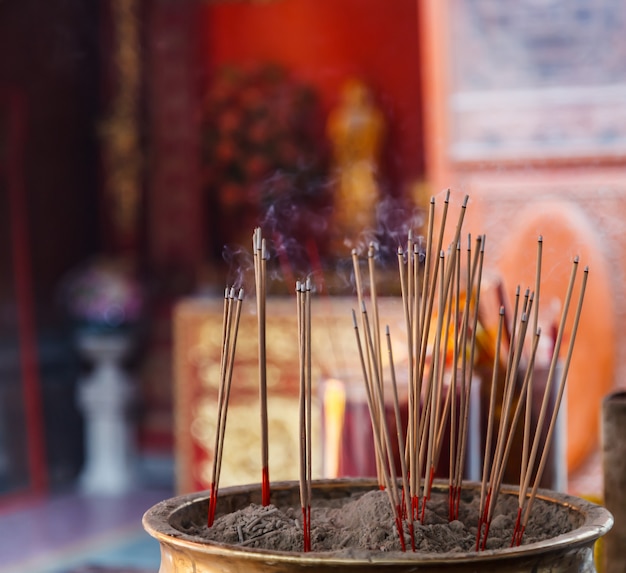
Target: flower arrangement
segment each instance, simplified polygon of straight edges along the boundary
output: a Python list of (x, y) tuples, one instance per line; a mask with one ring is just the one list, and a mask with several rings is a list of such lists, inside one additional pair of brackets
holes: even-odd
[(203, 151), (204, 183), (210, 197), (214, 202), (210, 211), (216, 214), (214, 224), (222, 241), (232, 239), (233, 226), (248, 231), (267, 215), (267, 210), (281, 204), (309, 207), (319, 201), (321, 193), (320, 177), (324, 175), (324, 161), (320, 152), (322, 137), (315, 134), (323, 123), (316, 115), (316, 96), (311, 88), (296, 81), (279, 65), (266, 64), (250, 69), (228, 66), (221, 68), (216, 74), (205, 98), (203, 125)]
[(143, 315), (145, 300), (144, 290), (140, 282), (125, 263), (117, 260), (100, 258), (91, 261), (71, 272), (63, 279), (60, 289), (61, 302), (71, 319), (82, 328), (97, 331), (115, 331), (132, 327), (138, 324)]

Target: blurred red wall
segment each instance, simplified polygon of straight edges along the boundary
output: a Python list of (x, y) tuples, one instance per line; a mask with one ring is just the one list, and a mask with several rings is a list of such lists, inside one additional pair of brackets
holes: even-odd
[(389, 135), (385, 163), (386, 175), (394, 185), (394, 194), (404, 185), (421, 177), (423, 170), (420, 116), (420, 96), (417, 7), (416, 0), (276, 0), (262, 3), (208, 3), (200, 9), (200, 48), (205, 68), (205, 79), (210, 82), (211, 72), (223, 64), (251, 65), (269, 61), (280, 63), (290, 70), (295, 77), (317, 87), (322, 109), (325, 114), (337, 102), (342, 83), (349, 77), (358, 76), (370, 85), (387, 118)]

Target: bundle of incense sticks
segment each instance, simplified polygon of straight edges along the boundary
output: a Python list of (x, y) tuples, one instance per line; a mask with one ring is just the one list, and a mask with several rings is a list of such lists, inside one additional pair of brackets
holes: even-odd
[[(468, 439), (468, 425), (478, 326), (481, 283), (486, 237), (467, 238), (465, 257), (462, 252), (461, 232), (468, 196), (463, 201), (452, 240), (445, 251), (443, 242), (450, 193), (445, 198), (440, 229), (434, 234), (435, 200), (431, 199), (427, 235), (418, 241), (409, 232), (406, 249), (398, 248), (399, 275), (407, 335), (408, 363), (408, 421), (404, 437), (398, 419), (397, 426), (401, 457), (402, 493), (398, 489), (397, 469), (393, 458), (390, 438), (384, 415), (383, 373), (380, 344), (378, 306), (371, 244), (368, 253), (370, 268), (370, 302), (375, 317), (370, 323), (360, 272), (359, 256), (352, 253), (357, 298), (361, 321), (353, 310), (353, 321), (372, 425), (380, 486), (388, 491), (402, 547), (406, 547), (402, 522), (406, 520), (413, 544), (414, 521), (424, 521), (426, 508), (444, 440), (449, 441), (449, 520), (458, 519)], [(543, 239), (539, 236), (534, 290), (517, 288), (513, 315), (507, 320), (504, 306), (500, 310), (493, 365), (481, 486), (481, 495), (476, 550), (484, 549), (519, 420), (524, 419), (518, 514), (511, 544), (520, 545), (547, 460), (565, 385), (582, 307), (588, 272), (585, 268), (565, 361), (557, 382), (559, 356), (575, 282), (578, 258), (574, 259), (537, 425), (532, 429), (530, 411), (534, 364), (541, 332), (537, 324)], [(390, 376), (395, 410), (398, 406), (391, 345), (389, 340)], [(496, 383), (503, 368), (505, 380), (501, 403), (497, 404)], [(547, 411), (557, 383), (556, 399), (552, 412)], [(494, 446), (493, 439), (497, 411), (499, 419)]]
[[(352, 311), (354, 330), (373, 432), (379, 487), (387, 492), (402, 549), (406, 551), (405, 526), (415, 551), (414, 524), (426, 519), (426, 507), (444, 441), (449, 441), (449, 520), (458, 519), (468, 439), (468, 426), (479, 317), (480, 295), (486, 237), (460, 239), (468, 198), (464, 198), (451, 242), (445, 250), (443, 245), (450, 193), (446, 193), (439, 229), (435, 234), (436, 202), (431, 198), (426, 237), (417, 239), (409, 232), (406, 248), (398, 247), (399, 276), (407, 335), (409, 418), (405, 429), (402, 425), (389, 326), (385, 326), (389, 372), (384, 370), (375, 263), (376, 245), (368, 245), (369, 301), (364, 295), (360, 261), (356, 250), (352, 256), (359, 313)], [(535, 359), (541, 333), (538, 324), (538, 314), (543, 240), (539, 236), (534, 290), (527, 288), (523, 296), (518, 285), (511, 317), (503, 305), (500, 309), (494, 355), (482, 473), (476, 550), (484, 550), (517, 426), (524, 419), (517, 518), (510, 545), (521, 544), (553, 439), (582, 309), (588, 273), (585, 267), (563, 367), (557, 368), (580, 260), (574, 258), (537, 424), (533, 432), (530, 411)], [(296, 282), (296, 297), (300, 367), (300, 488), (305, 552), (311, 550), (312, 383), (311, 378), (311, 281)], [(228, 404), (243, 291), (235, 298), (234, 288), (226, 289), (215, 454), (209, 506), (209, 527), (214, 521)], [(262, 461), (262, 503), (268, 506), (270, 499), (268, 452), (266, 357), (266, 265), (269, 254), (259, 228), (254, 231), (253, 242), (258, 326)], [(394, 458), (392, 437), (385, 417), (385, 388), (387, 376), (390, 381), (398, 450), (402, 453), (399, 469)], [(495, 385), (503, 370), (504, 387), (499, 404)], [(556, 389), (555, 407), (548, 412)]]
[(218, 401), (217, 424), (214, 449), (214, 458), (210, 488), (210, 493), (208, 513), (208, 526), (213, 525), (217, 501), (220, 475), (229, 400), (233, 373), (233, 369), (241, 309), (243, 298), (243, 289), (239, 290), (237, 297), (235, 297), (235, 289), (226, 287), (224, 297), (224, 303), (219, 387), (218, 392)]

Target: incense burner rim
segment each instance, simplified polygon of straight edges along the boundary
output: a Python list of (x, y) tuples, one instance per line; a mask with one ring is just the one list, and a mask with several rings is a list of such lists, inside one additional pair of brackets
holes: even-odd
[[(179, 512), (192, 505), (209, 501), (209, 491), (203, 491), (176, 496), (158, 503), (144, 514), (142, 522), (145, 530), (162, 544), (185, 547), (193, 551), (217, 557), (236, 558), (245, 561), (267, 561), (287, 563), (338, 565), (349, 563), (356, 566), (369, 564), (390, 565), (401, 562), (436, 564), (466, 563), (534, 556), (563, 549), (571, 550), (591, 545), (610, 530), (613, 524), (613, 517), (606, 508), (572, 495), (539, 488), (537, 498), (557, 505), (579, 514), (583, 523), (570, 531), (548, 539), (515, 547), (477, 552), (413, 553), (372, 553), (365, 557), (348, 557), (331, 553), (319, 552), (273, 551), (255, 548), (248, 548), (186, 538), (184, 533), (174, 527), (171, 523)], [(315, 479), (312, 484), (314, 490), (347, 490), (353, 488), (360, 492), (378, 488), (377, 480), (370, 478)], [(253, 491), (261, 492), (261, 483), (226, 487), (220, 491), (220, 497), (249, 493)], [(298, 481), (272, 482), (272, 493), (298, 488)], [(433, 490), (443, 492), (447, 491), (449, 483), (435, 480)], [(518, 489), (514, 486), (504, 485), (501, 494), (518, 495)], [(464, 482), (463, 489), (479, 489), (482, 484), (475, 482)]]

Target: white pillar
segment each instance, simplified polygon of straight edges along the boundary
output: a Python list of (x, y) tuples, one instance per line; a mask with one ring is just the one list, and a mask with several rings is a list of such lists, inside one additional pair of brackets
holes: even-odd
[(136, 395), (134, 383), (122, 367), (122, 361), (132, 347), (133, 339), (129, 334), (104, 334), (88, 333), (79, 335), (78, 344), (79, 350), (94, 366), (90, 374), (81, 380), (78, 391), (78, 404), (84, 416), (85, 430), (85, 463), (80, 478), (80, 487), (83, 493), (113, 495), (122, 494), (132, 489), (136, 482), (136, 457), (135, 430), (129, 414)]

